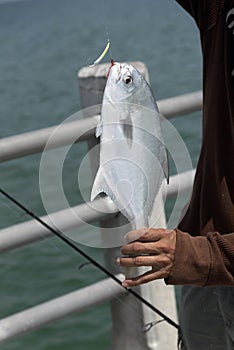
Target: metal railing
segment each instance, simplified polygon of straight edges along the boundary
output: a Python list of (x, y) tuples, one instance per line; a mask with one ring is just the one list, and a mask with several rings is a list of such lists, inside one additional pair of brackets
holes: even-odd
[[(62, 232), (66, 232), (72, 229), (78, 229), (87, 223), (91, 223), (98, 220), (104, 220), (111, 217), (116, 214), (118, 210), (112, 201), (107, 197), (103, 197), (90, 202), (66, 209), (41, 217), (44, 222), (55, 227), (59, 227)], [(6, 252), (19, 247), (42, 240), (42, 239), (53, 236), (53, 233), (36, 221), (34, 220), (30, 220), (25, 222), (0, 230), (0, 253)], [(189, 171), (170, 177), (170, 182), (167, 188), (167, 198), (177, 194), (179, 187), (181, 192), (185, 191), (191, 188), (195, 174), (195, 170)]]
[[(80, 312), (87, 308), (109, 300), (125, 292), (121, 287), (111, 280), (108, 279), (79, 290), (23, 311), (0, 320), (0, 341), (5, 341), (76, 312)], [(48, 223), (58, 223), (65, 231), (74, 228), (78, 228), (86, 223), (98, 220), (103, 220), (113, 217), (117, 210), (115, 206), (111, 200), (107, 198), (100, 198), (91, 203), (83, 204), (42, 217), (43, 220)], [(5, 138), (0, 141), (0, 161), (2, 162), (44, 151), (43, 150), (49, 138), (56, 128), (56, 126), (43, 129)], [(34, 219), (26, 222), (0, 230), (0, 252), (5, 252), (30, 243), (36, 242), (43, 238), (52, 236), (52, 233), (38, 223)], [(98, 114), (85, 119), (65, 124), (61, 129), (50, 148), (61, 147), (68, 144), (76, 137), (80, 141), (93, 139), (94, 135), (94, 131), (98, 118)], [(202, 92), (197, 92), (158, 101), (159, 110), (166, 118), (170, 118), (196, 111), (201, 110), (202, 106)], [(177, 195), (179, 183), (180, 185), (180, 191), (185, 191), (189, 188), (191, 188), (195, 171), (194, 170), (177, 175), (171, 177), (169, 186), (167, 190), (167, 196)], [(168, 349), (167, 344), (161, 349)], [(116, 346), (116, 350), (121, 347)], [(88, 134), (85, 130), (89, 130)], [(121, 274), (118, 278), (122, 278)], [(88, 292), (92, 289), (92, 293)]]
[[(47, 150), (64, 146), (70, 144), (70, 142), (76, 139), (80, 141), (88, 140), (94, 136), (95, 128), (99, 119), (99, 114), (86, 119), (65, 123), (67, 124), (60, 125), (59, 129), (55, 126), (4, 138), (0, 140), (0, 162), (6, 161), (38, 153), (43, 151), (50, 137), (57, 128), (55, 137), (53, 137), (53, 142), (50, 142)], [(161, 114), (167, 119), (182, 115), (201, 110), (202, 106), (202, 91), (191, 93), (158, 101), (158, 106)]]

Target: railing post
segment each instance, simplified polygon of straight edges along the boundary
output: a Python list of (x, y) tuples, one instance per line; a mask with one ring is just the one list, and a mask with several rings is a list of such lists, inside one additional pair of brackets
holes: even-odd
[[(146, 323), (159, 320), (158, 316), (140, 303), (131, 295), (123, 295), (111, 302), (112, 320), (113, 324), (112, 333), (112, 350), (145, 350), (150, 349), (171, 350), (176, 349), (176, 331), (164, 321), (145, 334), (142, 332), (142, 328)], [(82, 108), (100, 104), (102, 103), (102, 97), (106, 82), (106, 74), (110, 65), (103, 64), (92, 68), (85, 67), (80, 70), (78, 75)], [(163, 281), (157, 281), (150, 284), (136, 288), (136, 291), (170, 317), (176, 321), (176, 311), (174, 291), (173, 287), (166, 287)], [(106, 228), (116, 228), (115, 234), (117, 238), (115, 244), (117, 248), (109, 248), (104, 250), (106, 267), (115, 274), (123, 271), (115, 265), (115, 261), (120, 253), (119, 245), (123, 242), (122, 237), (129, 229), (128, 225), (123, 228), (123, 224), (127, 225), (127, 220), (119, 214), (114, 218), (106, 221), (101, 225), (106, 229), (102, 231), (103, 246), (108, 246), (108, 232)], [(154, 224), (160, 227), (165, 227), (166, 225), (162, 201), (162, 197), (159, 197), (154, 207), (154, 212), (162, 211), (160, 217)], [(96, 153), (92, 153), (91, 161), (93, 174), (95, 174), (98, 168), (99, 150), (96, 148)], [(148, 72), (146, 66), (141, 62), (134, 62), (133, 64), (143, 75), (148, 81)], [(95, 144), (93, 143), (88, 145), (92, 148)], [(100, 113), (100, 110), (95, 110), (94, 113)], [(84, 117), (89, 117), (88, 113)], [(118, 236), (120, 239), (118, 245)], [(93, 141), (97, 144), (97, 140)]]

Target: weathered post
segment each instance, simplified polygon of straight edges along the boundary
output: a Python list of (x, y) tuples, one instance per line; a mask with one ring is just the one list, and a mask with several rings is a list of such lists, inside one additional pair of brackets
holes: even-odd
[[(143, 305), (131, 295), (123, 295), (111, 302), (112, 320), (113, 324), (112, 331), (112, 350), (154, 350), (158, 349), (163, 350), (171, 350), (176, 349), (177, 333), (173, 327), (165, 322), (161, 322), (146, 333), (143, 332), (143, 326), (148, 323), (163, 320), (147, 307)], [(82, 108), (97, 106), (89, 112), (97, 114), (101, 112), (100, 107), (106, 82), (106, 75), (109, 68), (109, 64), (102, 64), (92, 68), (86, 67), (82, 68), (78, 74), (81, 102)], [(174, 320), (177, 320), (176, 306), (175, 302), (174, 289), (165, 285), (163, 281), (158, 281), (136, 288), (136, 291), (152, 304)], [(128, 231), (127, 221), (120, 213), (115, 217), (100, 223), (104, 230), (100, 229), (104, 248), (109, 246), (108, 228), (116, 228), (116, 239), (114, 248), (108, 248), (104, 249), (105, 261), (106, 267), (113, 273), (124, 272), (116, 266), (115, 260), (120, 254), (120, 250), (119, 245), (121, 245), (123, 235)], [(151, 222), (157, 227), (165, 227), (166, 225), (162, 196), (159, 196), (154, 206)], [(93, 177), (98, 169), (99, 151), (97, 146), (95, 152), (91, 152), (91, 160)], [(148, 80), (148, 72), (144, 63), (140, 62), (131, 63), (139, 70), (146, 80)], [(98, 144), (98, 140), (94, 138), (89, 144), (90, 149)], [(153, 220), (154, 213), (157, 213), (156, 218), (160, 210), (161, 215), (157, 221)], [(88, 109), (83, 117), (90, 117)], [(118, 245), (118, 236), (120, 239)]]

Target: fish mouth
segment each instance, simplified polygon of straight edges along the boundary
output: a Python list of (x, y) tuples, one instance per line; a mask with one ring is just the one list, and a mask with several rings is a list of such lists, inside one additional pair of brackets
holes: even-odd
[(128, 64), (122, 64), (117, 62), (116, 61), (113, 65), (112, 69), (116, 69), (116, 78), (115, 76), (116, 83), (120, 81), (125, 75), (127, 75), (131, 77), (132, 77), (132, 73)]
[(116, 62), (112, 65), (114, 66), (111, 68), (116, 70), (116, 79), (115, 77), (116, 82), (120, 81), (122, 74), (121, 75), (122, 65), (120, 63)]

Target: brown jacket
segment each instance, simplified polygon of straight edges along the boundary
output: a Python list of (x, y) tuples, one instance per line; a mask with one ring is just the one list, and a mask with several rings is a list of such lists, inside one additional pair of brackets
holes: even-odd
[(234, 0), (178, 0), (185, 10), (191, 14), (195, 20), (200, 32), (203, 57), (203, 93), (204, 97), (203, 116), (203, 136), (202, 147), (197, 169), (192, 197), (188, 210), (177, 230), (177, 244), (174, 265), (169, 278), (166, 282), (170, 284), (185, 284), (205, 286), (212, 285), (234, 285)]

